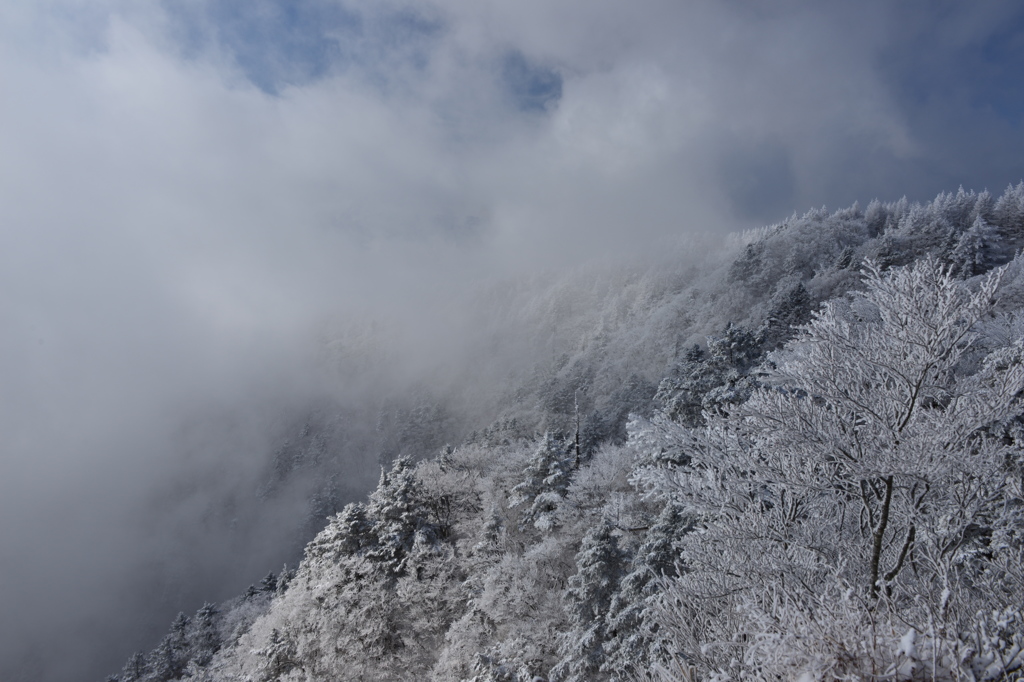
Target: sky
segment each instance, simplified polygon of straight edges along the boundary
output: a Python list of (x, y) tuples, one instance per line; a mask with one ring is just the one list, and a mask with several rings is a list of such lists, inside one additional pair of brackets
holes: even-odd
[[(591, 260), (655, 252), (689, 234), (717, 235), (775, 222), (813, 207), (839, 208), (874, 198), (924, 200), (959, 187), (998, 193), (1024, 176), (1024, 7), (1015, 2), (832, 2), (536, 0), (348, 0), (6, 0), (0, 7), (0, 590), (0, 679), (75, 680), (101, 676), (144, 641), (153, 586), (172, 570), (202, 572), (195, 580), (219, 599), (235, 591), (273, 550), (256, 547), (244, 571), (228, 561), (216, 533), (202, 533), (201, 501), (170, 519), (155, 514), (152, 500), (186, 472), (236, 471), (240, 490), (265, 456), (270, 423), (324, 387), (313, 358), (325, 321), (387, 315), (418, 331), (403, 350), (412, 354), (451, 345), (444, 329), (465, 296), (487, 282)], [(175, 559), (190, 552), (211, 557), (206, 564)]]

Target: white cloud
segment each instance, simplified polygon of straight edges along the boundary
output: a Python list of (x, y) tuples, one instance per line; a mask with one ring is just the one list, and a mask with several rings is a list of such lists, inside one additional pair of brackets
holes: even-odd
[[(956, 27), (951, 45), (921, 64), (944, 64), (1001, 30), (1006, 14), (985, 14), (979, 21), (918, 19), (885, 4), (442, 0), (430, 5), (353, 1), (345, 6), (362, 19), (359, 32), (344, 24), (269, 51), (276, 61), (243, 60), (240, 49), (259, 49), (273, 23), (232, 33), (230, 41), (217, 32), (224, 13), (245, 12), (246, 2), (11, 1), (0, 7), (0, 434), (6, 459), (0, 463), (0, 563), (32, 547), (40, 534), (103, 549), (81, 563), (81, 588), (20, 568), (24, 599), (0, 631), (28, 639), (45, 631), (46, 621), (28, 616), (33, 600), (73, 599), (75, 589), (92, 590), (83, 611), (110, 608), (118, 576), (152, 557), (132, 554), (139, 535), (110, 540), (106, 527), (125, 520), (157, 479), (180, 466), (180, 452), (151, 442), (175, 431), (187, 412), (242, 403), (254, 393), (302, 392), (310, 346), (323, 320), (370, 310), (424, 330), (431, 322), (453, 324), (460, 296), (484, 280), (609, 254), (640, 253), (687, 230), (723, 231), (784, 217), (794, 210), (945, 190), (956, 169), (964, 185), (1019, 168), (1020, 130), (1006, 142), (973, 129), (973, 107), (921, 130), (906, 94), (894, 85), (917, 73), (901, 61), (899, 77), (889, 60), (909, 33), (945, 35)], [(321, 62), (300, 53), (338, 38), (337, 62), (319, 72)], [(225, 438), (204, 456), (219, 458), (233, 443), (259, 448), (254, 435)], [(453, 345), (435, 325), (409, 343), (431, 337), (432, 351)], [(81, 506), (71, 519), (54, 519), (59, 499), (73, 499)], [(268, 94), (251, 81), (261, 67), (277, 94)], [(56, 549), (47, 561), (75, 563)], [(509, 82), (508, 61), (515, 54), (515, 82)]]

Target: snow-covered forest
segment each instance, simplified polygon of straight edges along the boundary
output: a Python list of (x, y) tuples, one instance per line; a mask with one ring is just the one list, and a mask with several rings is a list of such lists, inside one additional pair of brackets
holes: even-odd
[[(478, 293), (493, 329), (450, 375), (488, 371), (488, 354), (529, 356), (533, 364), (494, 378), (494, 390), (459, 396), (460, 380), (439, 381), (375, 406), (377, 433), (367, 460), (380, 462), (379, 483), (364, 500), (340, 506), (329, 409), (303, 421), (270, 479), (280, 485), (298, 472), (310, 482), (310, 522), (322, 524), (297, 566), (276, 569), (238, 598), (178, 616), (153, 650), (137, 653), (110, 679), (118, 682), (359, 680), (588, 681), (1019, 679), (1024, 673), (1024, 258), (1024, 182), (998, 195), (959, 190), (922, 204), (903, 201), (808, 213), (734, 238), (726, 250), (699, 262), (576, 269), (539, 281), (505, 283)], [(388, 361), (363, 352), (364, 336), (338, 333), (324, 340), (324, 356), (346, 380)]]

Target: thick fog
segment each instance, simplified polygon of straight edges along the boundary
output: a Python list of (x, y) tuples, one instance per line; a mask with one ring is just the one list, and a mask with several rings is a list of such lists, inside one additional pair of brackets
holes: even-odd
[[(313, 0), (167, 0), (145, 4), (115, 0), (14, 0), (0, 6), (0, 631), (0, 680), (100, 680), (134, 650), (151, 646), (176, 612), (230, 597), (295, 555), (294, 531), (306, 503), (297, 492), (259, 497), (271, 458), (318, 405), (342, 410), (353, 433), (370, 428), (367, 404), (456, 362), (480, 325), (465, 304), (479, 289), (531, 273), (673, 249), (688, 235), (718, 235), (783, 219), (795, 210), (898, 198), (925, 199), (960, 186), (997, 191), (1022, 178), (1024, 97), (1016, 86), (1024, 59), (1024, 13), (1016, 3), (799, 3), (567, 0), (392, 2)], [(348, 452), (350, 497), (373, 482), (378, 454)], [(340, 371), (331, 350), (345, 338), (345, 362), (363, 367), (359, 352), (389, 358), (365, 373)]]

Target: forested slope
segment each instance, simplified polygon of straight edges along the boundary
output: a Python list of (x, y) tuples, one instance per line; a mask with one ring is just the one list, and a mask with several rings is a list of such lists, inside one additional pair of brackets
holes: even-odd
[[(233, 601), (179, 617), (158, 647), (129, 661), (117, 680), (483, 680), (998, 679), (1021, 676), (1024, 665), (1024, 434), (1020, 399), (1024, 384), (1024, 260), (1024, 190), (1023, 183), (997, 197), (960, 190), (925, 204), (871, 202), (865, 210), (814, 211), (736, 239), (727, 258), (696, 265), (586, 271), (482, 294), (486, 332), (463, 372), (487, 367), (487, 354), (535, 357), (533, 365), (496, 375), (494, 386), (459, 397), (458, 369), (390, 411), (379, 484), (366, 501), (345, 505), (308, 544), (298, 569), (281, 571)], [(314, 470), (330, 472), (330, 448), (321, 440)]]

